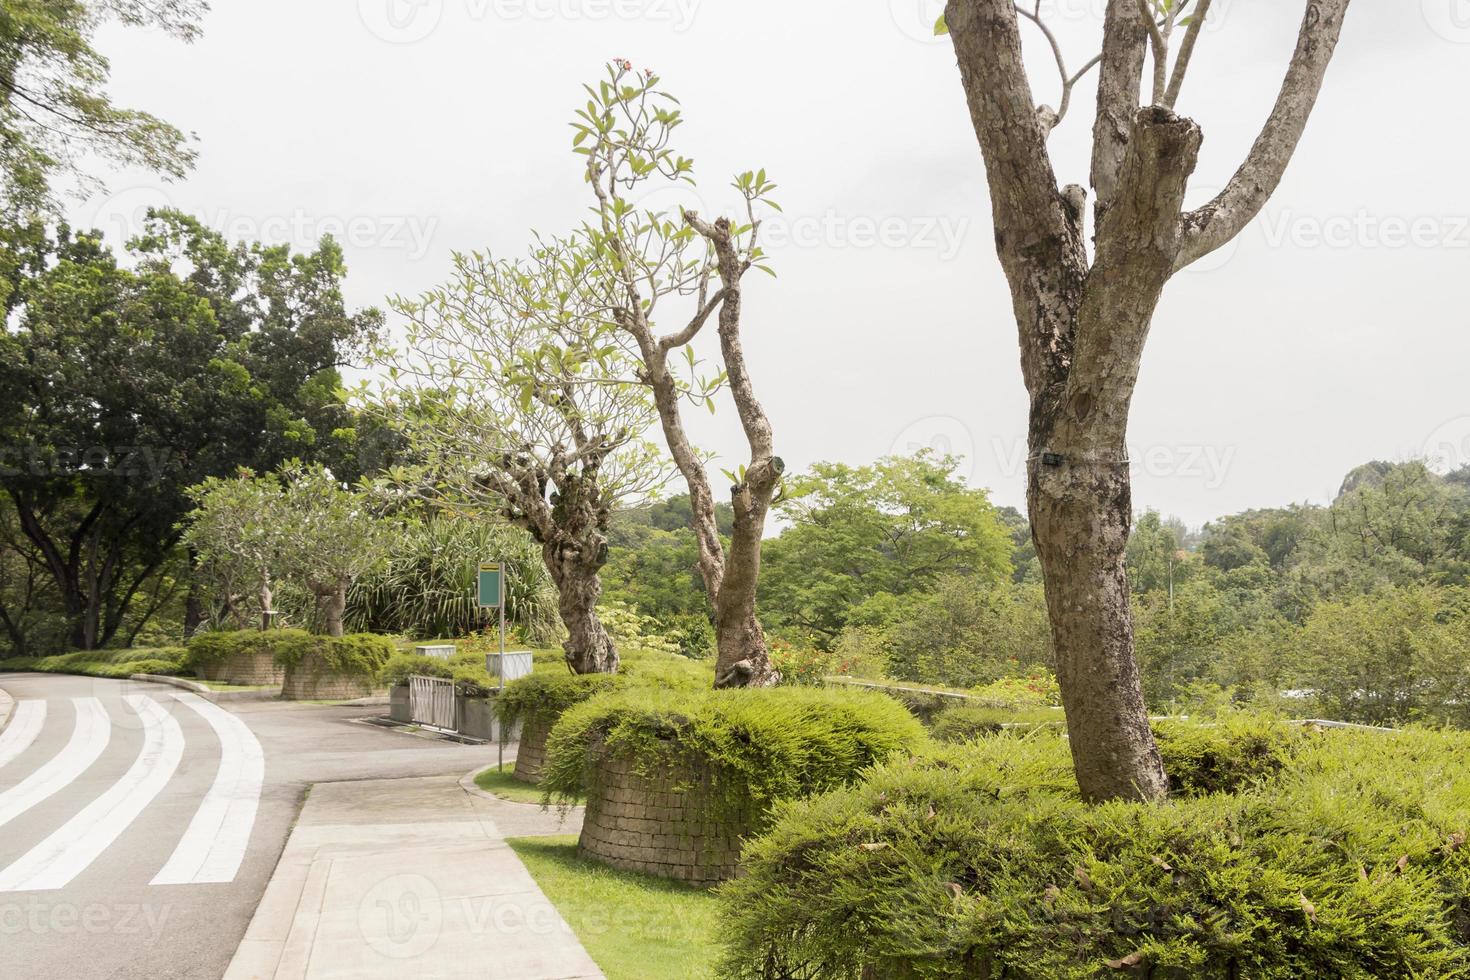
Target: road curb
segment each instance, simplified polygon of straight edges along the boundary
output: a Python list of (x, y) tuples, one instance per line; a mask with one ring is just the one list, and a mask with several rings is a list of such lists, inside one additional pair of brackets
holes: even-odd
[(14, 704), (14, 699), (2, 688), (0, 688), (0, 731), (3, 731), (9, 720)]
[(256, 691), (215, 691), (198, 682), (182, 678), (163, 675), (134, 674), (129, 676), (128, 680), (162, 684), (182, 689), (193, 693), (206, 700), (214, 702), (257, 701), (275, 700), (280, 695), (280, 689), (267, 689)]

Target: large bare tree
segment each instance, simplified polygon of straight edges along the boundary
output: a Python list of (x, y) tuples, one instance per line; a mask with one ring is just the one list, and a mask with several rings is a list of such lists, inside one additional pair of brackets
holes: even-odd
[[(1275, 105), (1240, 168), (1219, 195), (1197, 210), (1183, 211), (1184, 195), (1201, 147), (1201, 128), (1174, 110), (1210, 8), (1209, 0), (1109, 0), (1105, 9), (1101, 54), (1069, 74), (1061, 47), (1042, 16), (1040, 0), (950, 0), (941, 27), (950, 33), (988, 178), (997, 248), (1011, 291), (1025, 384), (1030, 396), (1028, 498), (1032, 532), (1043, 571), (1075, 769), (1081, 793), (1089, 800), (1163, 798), (1167, 777), (1150, 731), (1135, 658), (1124, 561), (1132, 508), (1125, 435), (1141, 356), (1161, 291), (1173, 274), (1230, 241), (1256, 216), (1278, 185), (1303, 133), (1339, 37), (1349, 0), (1308, 0), (1298, 40)], [(1095, 66), (1099, 72), (1091, 167), (1094, 225), (1091, 251), (1084, 235), (1086, 189), (1075, 184), (1060, 188), (1047, 147), (1048, 135), (1067, 113), (1073, 88)], [(1039, 27), (1060, 71), (1063, 92), (1057, 109), (1036, 104), (1023, 59), (1021, 19)]]

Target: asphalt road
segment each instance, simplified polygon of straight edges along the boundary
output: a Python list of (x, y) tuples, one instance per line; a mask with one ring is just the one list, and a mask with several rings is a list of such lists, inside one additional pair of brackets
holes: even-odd
[(271, 701), (211, 704), (170, 686), (42, 674), (3, 674), (0, 684), (17, 702), (0, 736), (0, 978), (20, 980), (144, 978), (206, 980), (222, 976), (272, 873), (310, 783), (462, 773), (494, 762), (497, 750), (423, 738), (357, 723), (383, 709), (315, 706)]

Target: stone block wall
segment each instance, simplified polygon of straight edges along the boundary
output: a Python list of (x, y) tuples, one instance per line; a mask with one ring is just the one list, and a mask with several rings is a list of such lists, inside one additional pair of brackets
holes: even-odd
[(698, 887), (711, 887), (738, 874), (741, 843), (754, 824), (752, 813), (729, 810), (729, 794), (714, 793), (715, 774), (707, 763), (691, 763), (651, 776), (640, 775), (631, 760), (605, 754), (595, 769), (587, 800), (578, 853), (613, 867), (687, 882)]
[(540, 784), (546, 759), (546, 744), (551, 730), (556, 720), (533, 712), (525, 717), (521, 728), (515, 767), (513, 775), (515, 779), (531, 784)]
[(205, 680), (242, 685), (259, 685), (280, 686), (284, 683), (285, 669), (275, 664), (272, 653), (268, 650), (233, 654), (223, 659), (200, 665), (199, 672)]

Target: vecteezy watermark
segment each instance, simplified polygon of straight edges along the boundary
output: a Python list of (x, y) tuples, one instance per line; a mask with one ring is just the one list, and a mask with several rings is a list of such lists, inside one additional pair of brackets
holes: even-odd
[[(1158, 479), (1184, 479), (1197, 481), (1207, 490), (1214, 490), (1224, 485), (1238, 448), (1188, 444), (1162, 444), (1143, 447), (1129, 447), (1128, 462), (1131, 474), (1136, 478), (1141, 476)], [(1032, 454), (1024, 440), (995, 437), (990, 441), (993, 457), (1001, 476), (1008, 479), (1023, 475)]]
[[(298, 208), (288, 213), (260, 215), (242, 214), (223, 207), (193, 215), (203, 224), (231, 240), (312, 245), (329, 235), (342, 245), (357, 249), (379, 249), (406, 252), (411, 261), (419, 261), (429, 253), (440, 222), (437, 217), (396, 214), (322, 215)], [(142, 186), (127, 188), (101, 198), (85, 215), (86, 224), (103, 232), (108, 241), (120, 244), (147, 230), (149, 212), (176, 207), (166, 193), (159, 188)]]
[(1470, 465), (1470, 414), (1446, 421), (1438, 427), (1426, 440), (1422, 448), (1422, 455), (1432, 469), (1442, 474), (1448, 473)]
[(844, 215), (830, 209), (822, 215), (791, 216), (779, 214), (768, 217), (761, 222), (761, 242), (771, 248), (785, 247), (839, 249), (847, 248), (870, 249), (875, 248), (936, 251), (941, 261), (950, 261), (959, 254), (970, 226), (970, 218), (954, 216), (886, 216)]
[[(945, 10), (946, 0), (889, 0), (890, 14), (895, 24), (906, 36), (923, 43), (947, 43), (948, 39), (935, 31), (938, 23)], [(1028, 18), (1035, 16), (1048, 25), (1072, 21), (1089, 21), (1101, 24), (1110, 0), (1029, 0), (1024, 0), (1024, 12)], [(1224, 23), (1228, 10), (1233, 4), (1232, 0), (1215, 0), (1202, 27), (1204, 31), (1214, 31)], [(1074, 59), (1080, 64), (1089, 52), (1078, 52), (1081, 57)]]
[(168, 451), (146, 446), (116, 446), (64, 447), (28, 445), (0, 445), (0, 476), (12, 477), (26, 475), (40, 477), (99, 477), (146, 480), (151, 486), (161, 480), (168, 457)]
[(1324, 217), (1299, 214), (1287, 208), (1267, 216), (1261, 224), (1267, 245), (1274, 248), (1289, 244), (1297, 248), (1430, 249), (1470, 249), (1470, 214), (1455, 215), (1383, 216), (1361, 209), (1354, 213)]
[(130, 903), (116, 904), (94, 903), (81, 905), (63, 902), (46, 902), (35, 896), (29, 898), (0, 903), (0, 936), (10, 937), (27, 934), (38, 936), (145, 936), (157, 941), (166, 925), (173, 906)]
[[(493, 20), (498, 22), (531, 21), (647, 22), (667, 24), (676, 33), (683, 33), (692, 27), (703, 0), (453, 0), (453, 9), (476, 23)], [(358, 0), (359, 17), (373, 35), (388, 43), (410, 44), (425, 40), (441, 27), (450, 8), (448, 0)]]
[(1457, 44), (1470, 44), (1470, 0), (1420, 0), (1422, 15), (1426, 23), (1434, 33), (1444, 39)]
[(952, 457), (963, 460), (956, 475), (964, 479), (974, 478), (975, 472), (975, 441), (972, 433), (964, 422), (954, 417), (937, 415), (919, 419), (908, 425), (894, 438), (889, 451), (890, 456), (912, 456), (922, 451), (928, 451), (940, 457)]
[(440, 894), (434, 883), (422, 875), (404, 874), (390, 877), (378, 882), (364, 894), (359, 904), (358, 917), (359, 930), (369, 947), (381, 955), (393, 959), (412, 959), (427, 953), (438, 941), (443, 924), (443, 910)]

